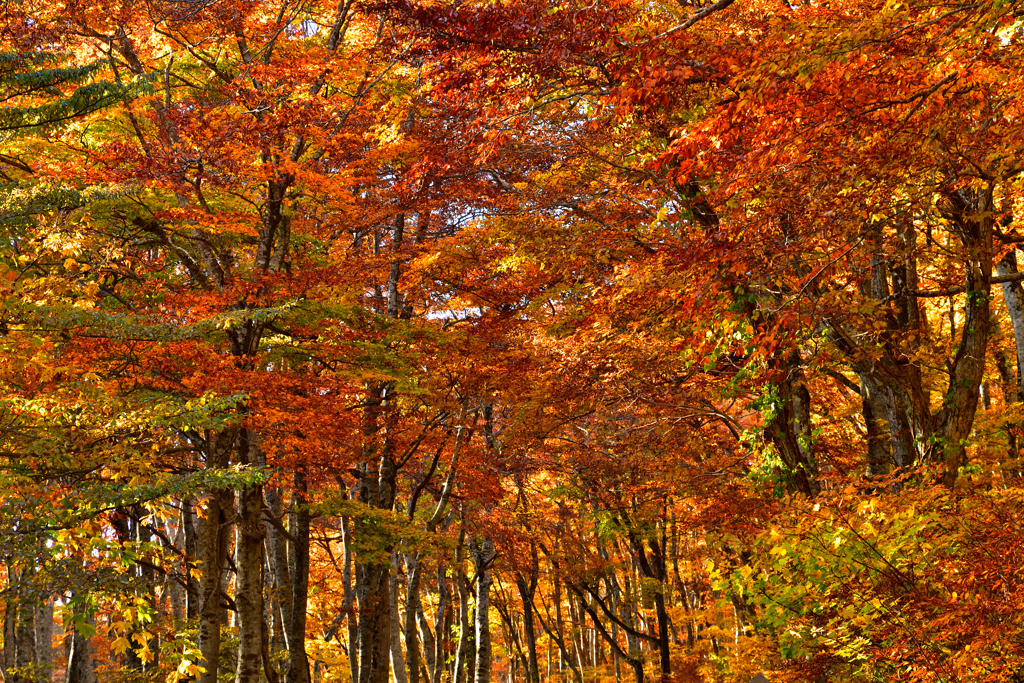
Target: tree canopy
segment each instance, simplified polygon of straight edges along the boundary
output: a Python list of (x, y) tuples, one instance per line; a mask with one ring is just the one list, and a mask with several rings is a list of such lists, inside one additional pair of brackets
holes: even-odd
[(9, 0), (0, 11), (0, 569), (4, 682), (561, 683), (809, 681), (1024, 681), (1024, 442), (1024, 277), (1016, 262), (1024, 207), (1024, 14), (1018, 2), (680, 0), (676, 2), (533, 0)]

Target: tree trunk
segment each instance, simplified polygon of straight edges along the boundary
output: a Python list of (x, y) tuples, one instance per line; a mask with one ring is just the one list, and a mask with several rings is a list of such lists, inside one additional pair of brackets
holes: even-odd
[[(277, 650), (283, 649), (289, 649), (290, 645), (287, 639), (287, 629), (291, 622), (292, 582), (289, 567), (288, 542), (285, 534), (277, 525), (267, 522), (267, 538), (270, 550), (268, 560), (272, 569), (274, 589), (272, 603), (274, 630), (271, 648)], [(265, 495), (270, 515), (279, 523), (283, 524), (285, 515), (284, 508), (279, 489), (275, 487), (266, 488)]]
[(786, 359), (776, 361), (778, 375), (776, 385), (778, 394), (771, 410), (771, 418), (765, 426), (765, 431), (775, 446), (786, 470), (782, 473), (788, 489), (792, 492), (798, 491), (811, 498), (818, 493), (817, 466), (812, 449), (812, 435), (810, 417), (810, 396), (801, 379), (800, 355), (794, 350)]
[(41, 681), (52, 681), (53, 675), (53, 649), (52, 644), (54, 629), (54, 601), (49, 599), (36, 607), (35, 622), (35, 634), (36, 656), (39, 667), (39, 676)]
[[(65, 670), (64, 683), (95, 683), (94, 667), (90, 644), (90, 639), (83, 635), (73, 622), (67, 637), (67, 661)], [(91, 625), (91, 619), (85, 622)]]
[(307, 603), (308, 599), (310, 526), (311, 517), (306, 498), (307, 485), (304, 473), (299, 472), (295, 475), (293, 492), (292, 511), (290, 515), (289, 531), (293, 539), (289, 546), (290, 600), (291, 604), (290, 619), (286, 626), (286, 637), (288, 644), (288, 662), (285, 683), (310, 683), (309, 665), (305, 647)]
[(359, 673), (358, 628), (355, 617), (355, 594), (351, 585), (352, 577), (352, 543), (350, 522), (347, 517), (342, 517), (341, 523), (343, 550), (343, 571), (342, 575), (343, 587), (343, 609), (347, 619), (348, 650), (350, 670), (350, 682), (355, 683), (359, 680)]
[(34, 679), (34, 675), (37, 664), (35, 619), (36, 611), (34, 601), (29, 594), (27, 582), (34, 574), (34, 570), (26, 569), (21, 572), (19, 579), (16, 628), (15, 635), (15, 666), (20, 672), (8, 679), (9, 683), (31, 683)]
[[(420, 651), (417, 620), (422, 617), (422, 609), (419, 588), (421, 568), (419, 552), (406, 555), (406, 568), (407, 574), (406, 589), (406, 608), (404, 626), (406, 645), (406, 662), (408, 670), (408, 683), (419, 683)], [(424, 655), (427, 662), (427, 670), (432, 673), (434, 669), (433, 643), (427, 643), (424, 638)]]
[(182, 568), (185, 579), (186, 588), (185, 593), (185, 617), (189, 620), (198, 619), (200, 607), (199, 581), (191, 570), (190, 563), (198, 560), (198, 540), (194, 500), (184, 499), (181, 504), (181, 518), (185, 558), (182, 563)]
[(517, 574), (516, 579), (518, 588), (523, 605), (523, 610), (524, 623), (523, 627), (527, 650), (527, 668), (526, 675), (527, 683), (540, 683), (540, 676), (536, 645), (537, 638), (534, 617), (534, 595), (536, 591), (539, 575), (539, 564), (535, 545), (532, 549), (532, 561), (529, 579), (521, 574)]
[[(265, 527), (262, 517), (263, 487), (259, 484), (237, 489), (237, 515), (235, 551), (236, 582), (235, 601), (237, 610), (239, 643), (235, 683), (259, 683), (263, 651), (264, 632), (263, 563), (262, 549), (265, 536)], [(255, 433), (245, 428), (240, 453), (244, 465), (257, 462)]]
[[(442, 563), (438, 563), (436, 578), (438, 590), (438, 603), (433, 632), (432, 655), (429, 659), (432, 663), (429, 671), (430, 683), (441, 683), (442, 677), (449, 654), (452, 650), (450, 635), (452, 627), (453, 617), (451, 594), (447, 581), (447, 567)], [(423, 621), (429, 633), (429, 627), (424, 616)], [(424, 639), (424, 651), (428, 645)], [(423, 615), (421, 606), (419, 615)]]
[(9, 680), (8, 671), (16, 666), (16, 640), (17, 618), (18, 613), (16, 596), (17, 576), (17, 570), (7, 564), (8, 579), (7, 596), (5, 600), (5, 606), (3, 628), (3, 641), (4, 645), (3, 656), (3, 677), (5, 681)]
[(951, 367), (949, 385), (943, 397), (943, 406), (935, 425), (941, 437), (940, 449), (935, 452), (935, 458), (944, 461), (945, 467), (943, 482), (949, 489), (953, 486), (960, 466), (966, 462), (965, 443), (970, 434), (979, 401), (979, 388), (984, 373), (991, 312), (990, 304), (992, 268), (993, 188), (989, 185), (976, 191), (965, 188), (947, 193), (949, 205), (947, 214), (966, 251), (965, 268), (966, 273), (965, 322)]
[[(997, 370), (1000, 376), (1000, 383), (1003, 388), (1004, 402), (1008, 405), (1018, 403), (1020, 399), (1019, 388), (1020, 371), (1016, 369), (1011, 369), (1011, 365), (1005, 353), (996, 349), (995, 356)], [(1008, 461), (1005, 467), (1006, 474), (1019, 476), (1020, 471), (1019, 460), (1019, 453), (1017, 435), (1020, 424), (1008, 424), (1005, 429), (1007, 440), (1007, 457)]]
[[(188, 572), (187, 559), (182, 558), (178, 568), (180, 574), (173, 570), (165, 576), (164, 589), (167, 595), (171, 610), (171, 617), (174, 622), (182, 622), (185, 618), (187, 595), (186, 589), (182, 584), (187, 580), (185, 576)], [(179, 523), (175, 526), (168, 520), (164, 525), (164, 533), (171, 538), (171, 546), (180, 553), (184, 555), (184, 528), (180, 522), (181, 514), (179, 514)], [(184, 508), (184, 500), (180, 506)]]
[(459, 625), (459, 642), (455, 662), (455, 683), (467, 683), (467, 675), (472, 676), (474, 670), (472, 660), (474, 650), (473, 643), (473, 638), (470, 631), (470, 613), (469, 582), (464, 570), (465, 526), (463, 525), (460, 530), (456, 548), (455, 566), (457, 587), (459, 599), (458, 611)]
[[(398, 564), (397, 551), (392, 550), (392, 570), (389, 578), (390, 646), (391, 663), (394, 683), (409, 683), (406, 675), (405, 662), (402, 653), (400, 619), (398, 604)], [(413, 676), (412, 669), (410, 668), (409, 676)], [(415, 644), (415, 635), (411, 643)], [(409, 640), (407, 635), (407, 649)], [(419, 676), (417, 670), (415, 675)], [(415, 633), (415, 628), (411, 631)]]
[[(261, 655), (263, 670), (268, 683), (280, 683), (280, 676), (274, 662), (271, 640), (274, 626), (279, 621), (275, 616), (273, 599), (265, 597), (263, 603), (263, 621), (261, 639)], [(262, 550), (263, 566), (263, 583), (265, 596), (273, 596), (274, 590), (273, 569), (269, 562), (271, 554), (268, 540), (265, 536)], [(278, 624), (276, 631), (283, 631)], [(278, 642), (284, 641), (281, 635)]]
[[(357, 572), (360, 576), (358, 637), (359, 683), (389, 683), (390, 643), (390, 562), (384, 561), (358, 565)], [(369, 395), (364, 415), (364, 440), (362, 458), (359, 468), (359, 489), (361, 502), (374, 509), (392, 510), (394, 506), (395, 486), (395, 466), (387, 439), (381, 448), (377, 442), (380, 425), (380, 416), (391, 400), (392, 384), (385, 382), (369, 386)], [(354, 537), (370, 538), (375, 532), (373, 527), (360, 518), (355, 519)], [(393, 548), (387, 547), (380, 550), (389, 554)]]
[[(1024, 286), (1019, 282), (1001, 283), (1002, 292), (1014, 335), (1016, 354), (1016, 385), (1013, 392), (1014, 402), (1020, 397), (1024, 397), (1024, 391), (1022, 371), (1024, 367)], [(1015, 250), (1010, 252), (996, 266), (997, 275), (1004, 276), (1014, 275), (1018, 273), (1016, 254)]]
[[(203, 659), (200, 683), (217, 683), (221, 642), (221, 629), (224, 619), (225, 609), (222, 595), (222, 572), (227, 559), (230, 527), (229, 522), (233, 497), (232, 491), (210, 490), (208, 494), (205, 512), (200, 521), (197, 548), (202, 573), (198, 588), (200, 601), (199, 614), (199, 649)], [(208, 436), (209, 450), (207, 457), (207, 469), (224, 469), (228, 464), (227, 433), (218, 437)]]
[(359, 660), (360, 666), (359, 683), (387, 683), (390, 653), (389, 571), (385, 564), (372, 564), (364, 567), (363, 595), (360, 602), (359, 637)]
[(880, 403), (872, 394), (868, 384), (861, 377), (860, 390), (862, 401), (862, 412), (865, 423), (868, 458), (866, 473), (869, 477), (882, 476), (888, 472), (888, 466), (892, 458), (891, 440), (883, 428), (884, 410)]
[(491, 540), (478, 538), (473, 541), (471, 548), (477, 578), (475, 627), (476, 643), (476, 663), (474, 683), (491, 683), (491, 639), (489, 618), (490, 614), (490, 590), (492, 583), (492, 565), (495, 558), (495, 547)]

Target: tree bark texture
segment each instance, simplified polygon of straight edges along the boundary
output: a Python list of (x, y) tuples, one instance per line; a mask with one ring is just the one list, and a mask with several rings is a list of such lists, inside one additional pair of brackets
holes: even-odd
[(490, 539), (478, 538), (471, 543), (471, 552), (477, 577), (475, 627), (476, 647), (474, 683), (491, 683), (491, 665), (490, 600), (490, 589), (493, 581), (492, 572), (492, 565), (495, 558), (495, 545)]
[[(235, 555), (236, 581), (234, 598), (237, 610), (239, 644), (235, 683), (259, 683), (262, 666), (264, 631), (263, 562), (263, 549), (265, 534), (265, 526), (262, 518), (263, 488), (259, 483), (237, 489), (236, 494), (237, 519), (235, 532)], [(246, 464), (256, 462), (256, 435), (246, 428), (243, 432), (243, 442), (240, 451)]]
[[(223, 597), (222, 573), (228, 556), (233, 497), (231, 490), (212, 489), (207, 492), (206, 504), (200, 520), (197, 544), (197, 553), (200, 561), (201, 575), (198, 587), (199, 595), (199, 649), (203, 659), (200, 683), (217, 683), (220, 662), (221, 628), (224, 621), (225, 609)], [(234, 441), (233, 434), (226, 434), (208, 437), (209, 448), (207, 470), (225, 469), (228, 464), (230, 441)]]
[(306, 500), (307, 484), (305, 475), (300, 472), (295, 474), (292, 507), (290, 517), (289, 530), (292, 537), (289, 547), (288, 565), (291, 580), (290, 593), (291, 610), (290, 619), (286, 626), (288, 649), (288, 663), (285, 681), (289, 683), (310, 683), (309, 663), (305, 648), (310, 552), (310, 531), (311, 515)]

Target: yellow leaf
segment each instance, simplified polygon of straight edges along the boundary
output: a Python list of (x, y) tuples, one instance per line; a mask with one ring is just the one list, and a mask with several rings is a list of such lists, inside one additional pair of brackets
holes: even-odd
[(110, 645), (110, 649), (119, 654), (123, 654), (131, 647), (130, 641), (122, 636), (114, 640)]

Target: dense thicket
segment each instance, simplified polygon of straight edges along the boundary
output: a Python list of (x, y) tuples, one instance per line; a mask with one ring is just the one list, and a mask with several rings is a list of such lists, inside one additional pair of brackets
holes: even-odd
[(4, 681), (276, 683), (441, 683), (743, 681), (763, 671), (770, 681), (1012, 681), (1024, 678), (1024, 559), (1020, 441), (1024, 419), (1024, 276), (1017, 268), (1022, 192), (1024, 14), (1018, 2), (690, 2), (198, 0), (10, 0), (0, 12), (0, 561)]

